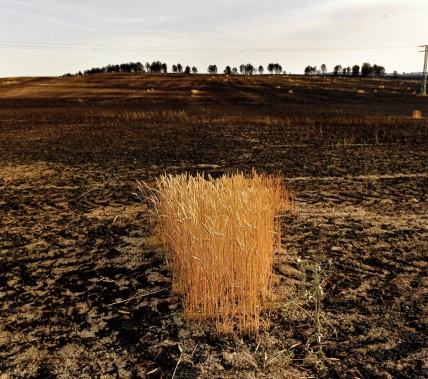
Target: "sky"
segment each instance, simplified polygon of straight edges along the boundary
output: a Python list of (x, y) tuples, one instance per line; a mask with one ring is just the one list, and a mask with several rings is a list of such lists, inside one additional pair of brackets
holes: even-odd
[(173, 64), (196, 66), (200, 73), (206, 73), (208, 66), (215, 64), (221, 72), (227, 66), (236, 67), (248, 63), (266, 68), (269, 63), (279, 63), (288, 74), (303, 74), (305, 67), (326, 65), (329, 72), (338, 64), (344, 67), (369, 63), (384, 66), (387, 73), (419, 72), (423, 70), (424, 56), (419, 45), (428, 45), (428, 0), (272, 0), (138, 0), (0, 0), (0, 77), (33, 76), (56, 76), (111, 64), (160, 61), (166, 63), (170, 70)]

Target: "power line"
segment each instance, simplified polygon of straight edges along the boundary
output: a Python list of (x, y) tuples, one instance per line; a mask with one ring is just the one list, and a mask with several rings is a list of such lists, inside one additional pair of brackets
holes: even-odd
[(411, 45), (395, 46), (361, 47), (279, 47), (281, 46), (273, 47), (192, 47), (152, 46), (129, 45), (81, 44), (54, 43), (42, 42), (0, 41), (0, 49), (14, 49), (23, 50), (27, 49), (34, 50), (52, 50), (75, 51), (133, 51), (156, 52), (226, 52), (251, 52), (255, 53), (272, 52), (287, 52), (291, 53), (306, 52), (321, 52), (344, 51), (377, 50), (406, 49), (415, 47)]

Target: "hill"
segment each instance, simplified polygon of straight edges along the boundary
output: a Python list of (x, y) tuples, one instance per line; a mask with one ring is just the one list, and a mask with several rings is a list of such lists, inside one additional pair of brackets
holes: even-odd
[(0, 102), (6, 106), (32, 107), (55, 106), (114, 107), (123, 106), (129, 108), (148, 109), (161, 106), (174, 109), (180, 109), (197, 114), (202, 108), (218, 114), (226, 114), (244, 111), (260, 115), (297, 116), (307, 115), (311, 116), (339, 114), (358, 116), (364, 115), (369, 116), (410, 116), (416, 108), (428, 113), (425, 99), (415, 96), (420, 91), (420, 82), (412, 80), (371, 79), (313, 76), (258, 75), (252, 76), (230, 75), (130, 74), (111, 73), (70, 77), (30, 78), (9, 78), (0, 80)]

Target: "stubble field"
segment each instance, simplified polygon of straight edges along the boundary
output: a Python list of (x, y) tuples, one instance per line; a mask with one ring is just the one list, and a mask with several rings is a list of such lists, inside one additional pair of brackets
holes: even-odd
[[(65, 78), (13, 78), (0, 80), (0, 378), (341, 378), (428, 378), (428, 177), (428, 118), (411, 119), (412, 112), (417, 109), (428, 116), (428, 98), (415, 96), (420, 84), (414, 81), (284, 76), (133, 75), (112, 74)], [(271, 327), (252, 337), (217, 336), (206, 326), (199, 328), (183, 320), (180, 301), (173, 293), (161, 246), (150, 235), (150, 216), (138, 190), (137, 180), (152, 183), (161, 173), (207, 173), (215, 177), (238, 170), (250, 173), (253, 167), (260, 173), (280, 174), (295, 194), (296, 215), (284, 218), (284, 251), (276, 253), (274, 271), (278, 278), (278, 291), (288, 295), (270, 315)], [(302, 279), (302, 263), (309, 265), (320, 262), (324, 279), (320, 343), (313, 338), (316, 332), (310, 301), (305, 301)], [(321, 346), (324, 354), (315, 354)]]

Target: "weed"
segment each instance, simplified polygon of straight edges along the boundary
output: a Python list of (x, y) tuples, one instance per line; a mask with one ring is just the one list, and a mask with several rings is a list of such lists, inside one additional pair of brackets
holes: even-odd
[(302, 290), (299, 297), (297, 294), (296, 299), (290, 299), (283, 309), (283, 315), (288, 319), (301, 321), (309, 319), (312, 325), (310, 333), (305, 344), (305, 362), (322, 370), (324, 366), (323, 363), (325, 354), (322, 348), (326, 322), (333, 330), (335, 330), (324, 316), (322, 310), (322, 301), (324, 297), (324, 284), (331, 274), (332, 270), (332, 262), (322, 257), (313, 257), (313, 261), (302, 261), (300, 269), (300, 278)]

